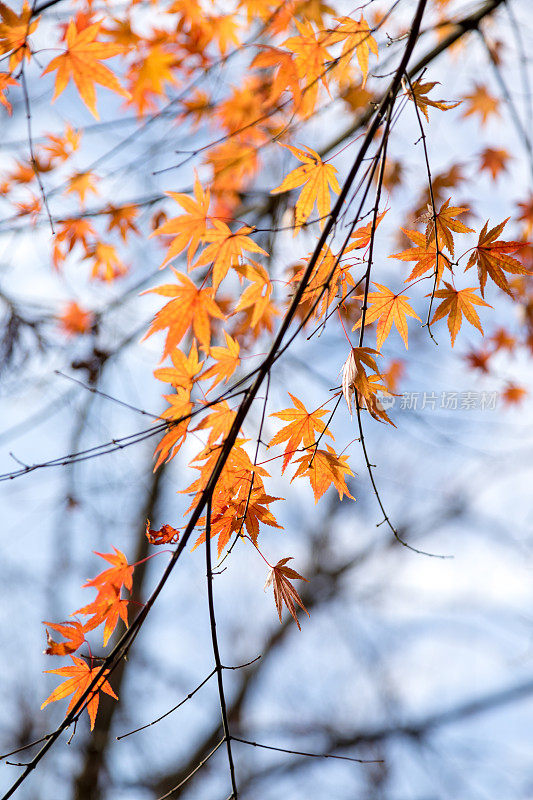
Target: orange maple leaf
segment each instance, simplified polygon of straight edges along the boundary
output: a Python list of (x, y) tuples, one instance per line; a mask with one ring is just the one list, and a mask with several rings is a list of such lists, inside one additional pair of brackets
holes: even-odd
[(291, 568), (286, 566), (287, 562), (293, 559), (291, 557), (287, 557), (280, 560), (271, 570), (267, 578), (265, 589), (272, 583), (275, 603), (280, 622), (282, 622), (282, 607), (284, 602), (297, 625), (299, 630), (302, 630), (296, 615), (296, 604), (298, 604), (305, 612), (309, 617), (309, 613), (305, 607), (297, 591), (292, 584), (291, 580), (298, 579), (306, 581), (308, 580)]
[(49, 159), (52, 161), (56, 159), (61, 162), (65, 162), (79, 147), (82, 135), (80, 131), (75, 131), (70, 124), (66, 124), (64, 136), (52, 134), (48, 134), (47, 138), (50, 144), (43, 145), (43, 149), (49, 153)]
[(406, 87), (406, 94), (410, 99), (414, 101), (416, 105), (424, 115), (429, 124), (429, 120), (428, 107), (433, 107), (442, 110), (449, 110), (458, 106), (463, 101), (452, 102), (441, 100), (437, 101), (429, 98), (427, 94), (440, 82), (431, 82), (421, 83), (419, 79), (412, 82), (410, 87)]
[(508, 152), (502, 148), (487, 148), (480, 153), (480, 169), (481, 171), (485, 170), (490, 172), (493, 180), (496, 180), (500, 173), (507, 171), (507, 162), (512, 158)]
[(212, 385), (210, 391), (223, 380), (227, 383), (237, 367), (240, 363), (240, 347), (237, 341), (232, 338), (225, 330), (224, 332), (226, 343), (226, 347), (218, 346), (209, 348), (209, 355), (215, 359), (217, 363), (208, 368), (202, 376), (202, 379), (207, 379), (215, 376), (216, 380)]
[(305, 453), (301, 458), (297, 459), (298, 468), (291, 481), (298, 477), (305, 476), (309, 478), (316, 504), (329, 487), (333, 483), (339, 494), (339, 499), (342, 500), (344, 494), (354, 500), (346, 485), (346, 476), (354, 475), (347, 463), (347, 456), (337, 456), (331, 446), (326, 445), (327, 450), (319, 449)]
[[(244, 527), (253, 542), (257, 544), (260, 523), (280, 529), (281, 527), (268, 507), (273, 502), (282, 498), (270, 496), (264, 493), (263, 488), (259, 486), (250, 493), (244, 484), (239, 487), (238, 497), (229, 497), (223, 493), (217, 498), (213, 508), (211, 522), (211, 538), (218, 537), (217, 548), (217, 555), (220, 556), (224, 548), (228, 543), (233, 533), (240, 533)], [(201, 543), (205, 542), (205, 530), (195, 543), (193, 549), (197, 548)], [(205, 524), (205, 518), (201, 518), (198, 524)]]
[(174, 457), (180, 448), (186, 436), (190, 419), (190, 415), (193, 407), (190, 401), (190, 390), (181, 386), (176, 388), (175, 394), (169, 395), (164, 395), (165, 399), (169, 402), (170, 407), (163, 412), (160, 419), (167, 419), (172, 423), (162, 439), (158, 444), (154, 452), (154, 456), (159, 453), (154, 469), (155, 471), (165, 459), (170, 460)]
[(57, 642), (52, 639), (46, 628), (47, 642), (47, 648), (44, 652), (49, 655), (57, 655), (61, 656), (75, 652), (82, 645), (85, 640), (84, 627), (78, 621), (66, 621), (60, 624), (53, 623), (44, 621), (43, 623), (59, 633), (68, 640), (65, 642)]
[(444, 281), (446, 288), (435, 291), (435, 297), (443, 299), (441, 303), (436, 309), (431, 324), (436, 321), (448, 315), (448, 326), (451, 338), (452, 348), (462, 323), (462, 315), (483, 334), (483, 330), (477, 313), (474, 307), (476, 305), (492, 307), (474, 293), (474, 287), (470, 287), (460, 290), (456, 290), (449, 282)]
[(154, 375), (157, 379), (165, 382), (177, 387), (181, 387), (190, 392), (203, 366), (204, 362), (198, 360), (198, 353), (196, 342), (194, 339), (187, 357), (180, 349), (175, 349), (170, 355), (174, 367), (161, 368), (154, 371)]
[[(91, 668), (83, 659), (71, 655), (74, 666), (60, 668), (53, 670), (48, 670), (44, 672), (57, 674), (68, 678), (58, 686), (41, 706), (41, 710), (48, 704), (72, 695), (67, 711), (67, 715), (71, 711), (100, 671), (99, 667)], [(106, 678), (110, 671), (105, 669), (101, 677), (93, 688), (91, 694), (86, 700), (83, 707), (87, 709), (90, 718), (91, 730), (93, 730), (99, 704), (99, 692), (103, 691), (118, 701), (117, 697)]]
[(129, 93), (120, 84), (113, 72), (99, 61), (124, 52), (124, 45), (95, 41), (102, 23), (97, 22), (81, 29), (78, 21), (71, 20), (67, 28), (66, 39), (67, 48), (65, 52), (53, 59), (43, 71), (43, 75), (57, 69), (55, 88), (53, 99), (57, 98), (65, 89), (70, 79), (72, 78), (82, 99), (95, 118), (99, 119), (96, 102), (95, 82), (129, 99)]
[(236, 416), (236, 412), (231, 409), (225, 400), (211, 407), (210, 413), (206, 415), (196, 427), (195, 431), (207, 429), (211, 429), (207, 441), (207, 446), (212, 447), (222, 436), (223, 440), (229, 432)]
[(116, 207), (111, 205), (107, 208), (108, 222), (107, 231), (111, 232), (116, 229), (125, 244), (130, 233), (140, 233), (135, 223), (135, 220), (139, 213), (138, 207), (130, 204)]
[(286, 469), (287, 465), (301, 444), (305, 447), (311, 447), (315, 442), (317, 433), (328, 436), (333, 439), (333, 435), (320, 418), (329, 412), (325, 409), (317, 409), (309, 414), (303, 403), (289, 392), (295, 408), (283, 410), (270, 415), (289, 422), (273, 437), (268, 446), (268, 448), (286, 441), (287, 443), (284, 453), (282, 472)]
[(120, 617), (128, 628), (128, 620), (127, 613), (128, 599), (121, 597), (119, 588), (111, 583), (106, 583), (99, 588), (97, 596), (93, 602), (77, 610), (73, 613), (89, 616), (92, 615), (90, 619), (84, 624), (84, 631), (92, 631), (105, 621), (103, 636), (103, 644), (106, 646), (110, 637), (114, 631), (118, 623)]
[(480, 121), (481, 125), (485, 125), (489, 117), (493, 115), (499, 115), (499, 100), (491, 95), (485, 85), (476, 84), (472, 93), (464, 96), (467, 103), (467, 107), (463, 113), (463, 118), (476, 114), (480, 114)]
[(504, 291), (512, 297), (512, 292), (504, 272), (521, 275), (530, 274), (528, 270), (516, 259), (509, 255), (525, 247), (527, 243), (515, 241), (506, 242), (496, 239), (502, 232), (509, 219), (508, 218), (488, 231), (488, 220), (479, 235), (478, 245), (474, 248), (467, 264), (466, 270), (477, 264), (481, 294), (484, 298), (484, 291), (488, 275)]
[[(344, 251), (345, 254), (354, 250), (367, 248), (370, 243), (372, 235), (373, 223), (373, 219), (369, 223), (354, 230), (350, 235), (350, 239), (354, 240)], [(377, 216), (374, 231), (375, 231), (387, 212), (387, 209)]]
[(198, 289), (189, 278), (172, 268), (178, 282), (177, 285), (168, 284), (147, 291), (169, 297), (174, 298), (156, 313), (155, 317), (148, 331), (143, 340), (157, 331), (168, 328), (163, 357), (170, 355), (179, 344), (191, 326), (198, 341), (205, 346), (209, 348), (211, 337), (210, 317), (224, 320), (225, 316), (214, 300), (212, 287)]
[(449, 207), (450, 198), (443, 203), (440, 209), (433, 214), (433, 209), (429, 204), (426, 212), (422, 216), (423, 221), (426, 222), (426, 241), (428, 245), (437, 238), (437, 244), (439, 248), (446, 247), (454, 257), (454, 244), (452, 232), (461, 233), (473, 232), (473, 229), (468, 227), (458, 220), (454, 219), (457, 215), (464, 213), (470, 209), (463, 207)]
[[(410, 274), (404, 281), (409, 282), (430, 271), (434, 274), (437, 267), (437, 248), (434, 240), (428, 244), (426, 237), (422, 232), (401, 228), (402, 231), (411, 239), (415, 246), (388, 257), (410, 262), (415, 260), (416, 264)], [(445, 254), (439, 252), (438, 259), (438, 264), (437, 287), (440, 282), (441, 277), (445, 267), (451, 268), (451, 263)]]
[(337, 194), (341, 193), (336, 174), (337, 170), (334, 166), (323, 162), (319, 155), (310, 148), (302, 150), (292, 146), (283, 144), (283, 146), (290, 150), (303, 164), (290, 172), (278, 187), (271, 190), (271, 194), (285, 192), (305, 184), (297, 200), (295, 210), (295, 232), (309, 217), (316, 201), (321, 227), (325, 225), (325, 220), (331, 209), (330, 187)]
[(92, 260), (91, 273), (91, 278), (107, 282), (110, 282), (123, 275), (128, 271), (128, 267), (123, 263), (119, 256), (115, 247), (102, 241), (97, 241), (93, 247), (89, 247), (83, 260)]
[(71, 301), (65, 308), (62, 313), (58, 318), (61, 328), (67, 336), (81, 335), (89, 332), (92, 327), (94, 319), (92, 312), (83, 310), (77, 302)]
[(12, 8), (0, 1), (0, 15), (1, 19), (0, 26), (0, 55), (11, 53), (9, 61), (9, 68), (12, 72), (23, 59), (25, 55), (29, 61), (31, 54), (30, 48), (27, 43), (27, 38), (36, 28), (39, 22), (39, 17), (32, 21), (33, 10), (25, 0), (19, 16)]
[(170, 219), (166, 221), (155, 230), (151, 235), (170, 235), (174, 236), (161, 267), (165, 265), (172, 259), (181, 253), (188, 245), (187, 262), (190, 264), (207, 229), (209, 217), (210, 194), (209, 190), (204, 191), (196, 174), (194, 186), (194, 199), (183, 193), (168, 192), (166, 193), (183, 208), (186, 213)]
[(83, 586), (100, 588), (106, 585), (110, 585), (120, 589), (123, 585), (131, 591), (132, 585), (134, 566), (129, 564), (124, 553), (113, 546), (115, 553), (101, 553), (94, 551), (94, 553), (114, 566), (105, 570), (94, 578), (87, 581)]
[(502, 393), (502, 398), (506, 406), (507, 405), (518, 405), (523, 402), (528, 393), (526, 389), (512, 382), (509, 381), (505, 389)]
[[(390, 332), (393, 322), (401, 336), (407, 350), (408, 342), (407, 315), (421, 321), (418, 316), (407, 302), (409, 298), (402, 294), (397, 295), (385, 286), (374, 282), (379, 291), (368, 293), (368, 300), (370, 304), (365, 317), (365, 325), (377, 321), (377, 342), (376, 347), (379, 352)], [(351, 330), (355, 330), (360, 327), (362, 319), (359, 319)]]
[(277, 48), (265, 45), (258, 45), (262, 48), (251, 64), (252, 68), (257, 68), (278, 67), (270, 87), (270, 101), (274, 102), (278, 101), (285, 89), (289, 90), (292, 96), (295, 106), (299, 105), (301, 98), (301, 94), (298, 69), (293, 56), (290, 52)]
[(12, 106), (7, 99), (4, 92), (9, 91), (9, 86), (15, 86), (19, 85), (18, 81), (12, 78), (10, 74), (6, 73), (0, 73), (0, 103), (6, 108), (9, 115), (13, 114), (12, 113)]

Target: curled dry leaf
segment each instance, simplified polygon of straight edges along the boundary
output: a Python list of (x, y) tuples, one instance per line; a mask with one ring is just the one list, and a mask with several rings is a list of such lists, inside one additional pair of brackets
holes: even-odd
[(56, 642), (50, 635), (48, 629), (46, 629), (47, 641), (47, 649), (43, 652), (48, 655), (56, 655), (61, 656), (73, 653), (85, 642), (84, 627), (78, 621), (66, 621), (61, 623), (42, 622), (59, 633), (68, 640), (65, 642)]
[(146, 535), (151, 545), (174, 544), (179, 541), (179, 532), (174, 528), (168, 524), (163, 524), (158, 530), (150, 529), (150, 520), (147, 520), (146, 529)]

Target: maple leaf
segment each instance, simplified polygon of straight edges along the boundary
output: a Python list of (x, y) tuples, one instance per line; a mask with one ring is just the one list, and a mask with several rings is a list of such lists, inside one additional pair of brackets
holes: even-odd
[(169, 196), (179, 204), (187, 213), (167, 220), (150, 235), (170, 235), (174, 236), (161, 267), (165, 266), (169, 261), (181, 253), (188, 245), (187, 262), (190, 264), (206, 231), (209, 218), (208, 214), (210, 202), (210, 195), (209, 190), (204, 190), (198, 179), (195, 174), (194, 193), (195, 199), (183, 193), (167, 192)]
[(116, 229), (125, 244), (130, 233), (140, 233), (135, 223), (135, 220), (140, 211), (133, 205), (118, 206), (120, 207), (109, 206), (106, 212), (108, 216), (108, 222), (107, 231), (111, 232)]
[[(53, 670), (48, 670), (44, 672), (61, 675), (68, 679), (58, 686), (41, 706), (41, 710), (48, 704), (72, 695), (67, 711), (67, 715), (71, 711), (100, 671), (99, 667), (91, 668), (83, 659), (71, 655), (74, 666), (60, 668)], [(88, 699), (84, 703), (83, 708), (86, 708), (90, 718), (91, 730), (93, 730), (99, 705), (99, 692), (102, 691), (117, 700), (119, 699), (106, 679), (109, 670), (104, 670), (103, 674), (94, 687)]]
[(342, 41), (344, 42), (340, 61), (348, 61), (355, 50), (359, 66), (363, 75), (362, 87), (364, 88), (368, 77), (369, 61), (370, 52), (377, 56), (378, 54), (378, 47), (376, 42), (371, 33), (371, 29), (362, 14), (358, 22), (349, 17), (344, 17), (336, 18), (338, 25), (329, 35), (326, 42), (328, 45)]
[(274, 102), (278, 101), (282, 94), (287, 88), (290, 92), (295, 106), (299, 105), (301, 97), (299, 74), (293, 54), (281, 49), (260, 44), (261, 50), (252, 62), (251, 67), (259, 68), (278, 67), (271, 84), (270, 91), (270, 101)]
[(289, 173), (278, 187), (270, 191), (272, 195), (290, 190), (305, 184), (297, 200), (295, 210), (295, 232), (308, 218), (316, 201), (321, 229), (331, 208), (330, 187), (337, 194), (341, 193), (336, 175), (337, 169), (332, 165), (324, 163), (318, 154), (309, 147), (304, 150), (288, 145), (281, 145), (290, 150), (303, 164)]
[(96, 175), (88, 170), (83, 172), (75, 172), (67, 181), (67, 187), (65, 190), (65, 194), (76, 193), (78, 194), (81, 206), (84, 204), (86, 195), (89, 191), (97, 195), (98, 193), (95, 183), (98, 179)]
[(224, 333), (226, 343), (226, 347), (219, 346), (209, 348), (209, 355), (215, 359), (217, 363), (208, 368), (201, 378), (206, 379), (216, 376), (216, 380), (212, 385), (210, 391), (223, 380), (227, 383), (237, 367), (240, 363), (240, 346), (225, 330)]
[(291, 481), (298, 477), (305, 476), (309, 478), (316, 504), (329, 487), (333, 483), (339, 494), (339, 499), (342, 500), (344, 494), (354, 500), (346, 485), (346, 475), (353, 476), (353, 473), (347, 463), (347, 456), (337, 456), (330, 445), (326, 445), (327, 450), (319, 449), (306, 453), (297, 460), (298, 468)]
[(520, 221), (523, 221), (524, 225), (524, 235), (529, 236), (533, 230), (533, 194), (526, 201), (517, 203), (518, 207), (523, 212), (516, 218)]
[(77, 610), (73, 613), (93, 616), (84, 624), (84, 631), (92, 631), (105, 621), (103, 636), (103, 644), (106, 646), (118, 623), (120, 617), (128, 628), (128, 621), (127, 612), (128, 600), (120, 596), (120, 589), (111, 583), (104, 583), (99, 590), (97, 596), (93, 602)]
[(372, 220), (367, 224), (356, 229), (350, 234), (350, 239), (354, 240), (344, 251), (345, 254), (357, 249), (363, 249), (369, 246), (371, 240), (373, 226), (375, 231), (387, 212), (387, 210), (376, 216), (375, 228)]
[(329, 412), (325, 409), (317, 409), (313, 412), (309, 413), (302, 402), (289, 392), (290, 396), (295, 408), (283, 410), (270, 415), (289, 422), (273, 437), (268, 446), (268, 448), (286, 441), (287, 443), (284, 453), (282, 472), (284, 472), (289, 462), (301, 444), (305, 447), (311, 447), (315, 442), (317, 433), (328, 436), (333, 439), (333, 435), (320, 418)]
[(91, 277), (103, 281), (110, 282), (123, 275), (128, 271), (127, 266), (121, 261), (115, 247), (102, 241), (97, 241), (95, 245), (87, 250), (84, 260), (92, 260)]
[(79, 335), (87, 333), (91, 330), (94, 319), (92, 312), (83, 310), (77, 303), (73, 301), (68, 304), (62, 313), (58, 318), (58, 320), (64, 333), (68, 336)]
[(443, 299), (441, 303), (436, 309), (431, 324), (448, 315), (448, 326), (451, 338), (452, 348), (462, 323), (462, 315), (483, 334), (483, 330), (477, 313), (474, 307), (476, 305), (492, 307), (474, 293), (474, 287), (470, 287), (460, 290), (456, 290), (449, 282), (444, 281), (446, 288), (435, 291), (435, 297)]
[(172, 268), (178, 282), (177, 286), (169, 284), (147, 291), (169, 297), (175, 298), (156, 313), (155, 317), (148, 331), (143, 340), (157, 331), (169, 328), (164, 348), (163, 357), (170, 355), (179, 344), (189, 328), (193, 328), (197, 341), (209, 348), (211, 338), (210, 317), (225, 319), (225, 316), (214, 300), (212, 288), (198, 289), (190, 279)]
[[(377, 342), (376, 347), (379, 352), (390, 332), (392, 324), (394, 323), (404, 342), (406, 349), (408, 348), (408, 333), (406, 315), (422, 321), (407, 302), (409, 298), (405, 295), (395, 294), (385, 286), (374, 282), (379, 291), (368, 293), (369, 306), (365, 318), (365, 325), (377, 321)], [(358, 319), (352, 330), (360, 327), (362, 319)]]
[(503, 328), (498, 328), (490, 338), (490, 340), (494, 348), (494, 351), (502, 350), (506, 350), (511, 353), (515, 348), (517, 344), (516, 338), (512, 336)]
[[(244, 527), (252, 540), (256, 545), (259, 535), (259, 523), (280, 529), (281, 527), (268, 507), (269, 504), (282, 498), (275, 497), (265, 494), (262, 487), (253, 488), (251, 495), (244, 485), (239, 488), (238, 497), (229, 497), (222, 492), (213, 507), (211, 522), (211, 538), (218, 537), (217, 548), (218, 558), (234, 533), (240, 533)], [(193, 550), (205, 541), (205, 530), (195, 543)], [(200, 518), (199, 524), (205, 524), (205, 518)]]
[(56, 655), (61, 656), (73, 653), (82, 645), (85, 640), (84, 627), (78, 621), (66, 621), (60, 624), (53, 623), (44, 621), (43, 623), (59, 633), (68, 640), (65, 642), (57, 642), (52, 639), (46, 628), (47, 642), (47, 648), (44, 652), (49, 655)]
[(241, 43), (237, 34), (239, 28), (239, 24), (232, 14), (225, 15), (208, 15), (206, 19), (211, 38), (217, 41), (218, 46), (221, 56), (225, 55), (230, 44), (233, 44), (237, 49)]
[(428, 107), (433, 107), (445, 111), (456, 107), (463, 101), (452, 102), (441, 100), (437, 101), (429, 98), (427, 94), (440, 82), (431, 82), (421, 83), (419, 79), (412, 82), (410, 87), (406, 88), (406, 94), (410, 99), (414, 101), (416, 105), (424, 115), (429, 124), (429, 120)]
[(230, 268), (238, 265), (240, 259), (245, 251), (262, 254), (268, 256), (267, 252), (253, 241), (248, 235), (254, 229), (245, 225), (233, 234), (227, 224), (215, 218), (213, 228), (207, 230), (203, 236), (203, 240), (208, 245), (202, 250), (198, 259), (194, 265), (194, 269), (212, 262), (212, 276), (213, 288), (216, 290)]
[(174, 457), (180, 448), (186, 436), (190, 419), (190, 415), (193, 407), (190, 401), (190, 391), (183, 387), (177, 387), (174, 395), (164, 395), (165, 399), (169, 402), (170, 407), (163, 412), (160, 419), (167, 419), (172, 423), (169, 427), (168, 431), (157, 446), (154, 452), (154, 456), (159, 452), (158, 458), (154, 467), (154, 472), (165, 459), (170, 460)]
[(489, 361), (492, 355), (490, 352), (482, 351), (472, 351), (467, 354), (465, 358), (470, 368), (476, 369), (485, 374), (489, 374)]
[(179, 531), (166, 523), (156, 530), (150, 528), (150, 520), (147, 520), (146, 527), (146, 535), (151, 545), (172, 544), (176, 544), (179, 540)]
[(94, 23), (84, 28), (80, 28), (77, 21), (71, 20), (67, 28), (66, 39), (67, 48), (65, 52), (53, 59), (43, 71), (43, 75), (53, 71), (57, 69), (56, 81), (53, 99), (55, 99), (63, 92), (71, 78), (74, 82), (82, 99), (95, 118), (99, 119), (96, 102), (95, 82), (129, 99), (129, 93), (120, 84), (113, 72), (99, 61), (124, 52), (124, 46), (115, 43), (95, 41), (101, 26), (101, 22)]
[(463, 113), (463, 118), (476, 114), (480, 114), (480, 121), (481, 125), (485, 125), (489, 117), (493, 115), (499, 115), (499, 100), (491, 95), (485, 85), (475, 84), (475, 88), (471, 94), (465, 95), (465, 99), (467, 106)]
[(170, 69), (179, 65), (175, 54), (167, 52), (159, 45), (153, 44), (146, 55), (131, 65), (127, 75), (129, 89), (131, 98), (128, 102), (136, 106), (139, 114), (143, 114), (147, 109), (154, 110), (158, 107), (153, 101), (152, 96), (166, 98), (165, 83), (176, 84), (176, 78)]
[(309, 614), (291, 580), (298, 579), (306, 581), (308, 580), (291, 568), (286, 566), (287, 562), (293, 559), (291, 557), (287, 557), (278, 561), (276, 565), (272, 567), (265, 583), (265, 591), (271, 583), (273, 587), (274, 599), (280, 622), (282, 622), (282, 607), (284, 603), (297, 624), (299, 630), (302, 630), (296, 615), (296, 604), (302, 608), (309, 617)]
[[(373, 355), (380, 355), (377, 350), (363, 347), (351, 348), (349, 355), (342, 368), (342, 392), (351, 415), (352, 411), (352, 398), (355, 393), (360, 405), (366, 407), (369, 412), (375, 419), (385, 421), (393, 425), (385, 412), (376, 402), (376, 396), (378, 391), (389, 394), (387, 387), (381, 382), (382, 378)], [(374, 375), (367, 375), (366, 368), (374, 371)]]
[(528, 393), (526, 389), (512, 382), (509, 381), (505, 389), (502, 393), (502, 398), (505, 405), (518, 405), (523, 402)]
[(225, 439), (229, 432), (236, 416), (236, 412), (231, 409), (225, 400), (211, 407), (211, 412), (204, 417), (194, 430), (197, 431), (209, 428), (210, 432), (208, 436), (207, 443), (208, 447), (213, 446), (221, 437)]
[(236, 314), (243, 310), (251, 309), (249, 324), (250, 328), (255, 328), (264, 316), (270, 304), (270, 298), (272, 293), (273, 287), (272, 283), (265, 268), (253, 260), (251, 263), (236, 268), (239, 274), (252, 282), (242, 293), (238, 303), (233, 313)]
[(305, 117), (313, 112), (318, 95), (319, 83), (320, 81), (327, 90), (326, 66), (333, 58), (324, 45), (324, 37), (320, 33), (318, 38), (309, 20), (298, 21), (295, 17), (294, 22), (300, 35), (289, 38), (283, 43), (286, 48), (295, 55), (295, 61), (299, 76), (305, 80), (306, 88), (299, 110), (302, 117)]
[(33, 8), (24, 0), (20, 15), (4, 3), (0, 1), (0, 15), (1, 19), (0, 26), (0, 55), (11, 53), (9, 61), (9, 68), (12, 72), (18, 64), (26, 57), (28, 61), (32, 55), (26, 39), (37, 27), (40, 17), (36, 17), (32, 22)]
[(458, 220), (453, 218), (469, 210), (467, 207), (449, 207), (451, 197), (443, 203), (440, 209), (433, 214), (433, 208), (428, 205), (427, 211), (422, 217), (423, 221), (427, 223), (426, 228), (426, 241), (428, 245), (436, 238), (439, 249), (443, 247), (447, 247), (453, 258), (454, 254), (454, 244), (452, 232), (461, 233), (473, 232), (473, 229), (468, 227)]
[(15, 86), (19, 85), (18, 81), (12, 78), (10, 74), (6, 73), (0, 73), (0, 103), (6, 108), (9, 115), (13, 114), (12, 113), (12, 106), (7, 99), (4, 92), (9, 91), (9, 86)]
[(198, 353), (196, 341), (194, 339), (187, 357), (180, 349), (175, 349), (170, 355), (173, 364), (173, 368), (162, 368), (154, 371), (154, 375), (157, 379), (165, 382), (177, 387), (182, 387), (190, 392), (198, 374), (202, 369), (204, 362), (198, 360)]
[[(89, 221), (84, 219), (65, 219), (60, 223), (61, 229), (57, 230), (53, 245), (52, 258), (54, 266), (58, 270), (60, 262), (65, 260), (67, 254), (71, 252), (78, 243), (82, 245), (86, 253), (89, 251), (90, 247), (89, 237), (97, 236), (96, 231)], [(66, 249), (62, 248), (63, 242), (66, 246)]]
[(512, 158), (506, 150), (502, 148), (497, 149), (491, 148), (487, 148), (480, 153), (480, 170), (485, 170), (490, 172), (493, 180), (496, 180), (500, 173), (506, 171), (507, 167), (507, 162)]
[(512, 297), (512, 292), (504, 272), (521, 275), (530, 274), (528, 270), (516, 259), (509, 255), (525, 247), (527, 243), (515, 241), (506, 242), (496, 239), (502, 232), (509, 219), (508, 218), (488, 231), (488, 220), (479, 235), (478, 245), (474, 248), (467, 264), (466, 270), (477, 264), (481, 294), (484, 298), (484, 291), (488, 275), (504, 291)]
[[(428, 244), (425, 234), (418, 231), (401, 228), (407, 237), (411, 239), (415, 246), (388, 257), (406, 261), (416, 261), (415, 266), (404, 282), (410, 282), (427, 272), (431, 272), (434, 274), (437, 267), (437, 250), (435, 242)], [(445, 254), (439, 252), (438, 259), (438, 265), (437, 286), (439, 285), (441, 277), (445, 267), (451, 269), (451, 263)]]
[(43, 149), (49, 153), (50, 160), (57, 160), (64, 163), (79, 147), (81, 139), (81, 132), (74, 130), (70, 124), (66, 124), (64, 136), (48, 134), (48, 138), (49, 144), (43, 145)]
[(125, 554), (113, 546), (114, 553), (101, 553), (94, 551), (94, 553), (114, 566), (102, 572), (93, 579), (88, 580), (83, 586), (86, 587), (92, 586), (97, 588), (108, 584), (119, 589), (124, 585), (130, 591), (132, 587), (132, 579), (134, 567), (128, 563)]

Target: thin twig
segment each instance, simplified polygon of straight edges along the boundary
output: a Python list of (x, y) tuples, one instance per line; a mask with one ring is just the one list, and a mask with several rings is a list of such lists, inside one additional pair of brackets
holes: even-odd
[(238, 794), (235, 771), (231, 746), (231, 741), (222, 673), (223, 669), (220, 657), (217, 634), (213, 590), (213, 577), (211, 559), (211, 526), (212, 504), (212, 493), (207, 498), (205, 533), (206, 551), (206, 571), (208, 602), (211, 636), (217, 679), (224, 737), (226, 744), (229, 770), (233, 797), (238, 800)]

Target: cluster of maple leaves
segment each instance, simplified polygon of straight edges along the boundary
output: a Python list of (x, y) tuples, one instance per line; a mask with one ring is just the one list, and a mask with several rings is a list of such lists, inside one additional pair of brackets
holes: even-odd
[[(241, 219), (243, 199), (261, 171), (266, 147), (297, 160), (278, 186), (266, 189), (270, 204), (291, 202), (291, 228), (303, 239), (323, 229), (341, 189), (339, 170), (325, 155), (295, 139), (304, 123), (334, 99), (341, 99), (352, 112), (364, 110), (374, 99), (367, 86), (370, 65), (378, 59), (377, 33), (387, 14), (340, 16), (324, 2), (241, 0), (234, 12), (206, 13), (199, 0), (177, 0), (164, 9), (162, 27), (136, 28), (133, 1), (121, 18), (102, 17), (89, 5), (56, 29), (58, 51), (41, 70), (41, 76), (54, 75), (54, 101), (72, 83), (86, 107), (98, 119), (96, 84), (114, 93), (143, 120), (172, 105), (177, 122), (215, 131), (214, 143), (204, 149), (191, 193), (168, 191), (167, 196), (178, 208), (175, 217), (158, 208), (151, 220), (151, 233), (166, 249), (160, 268), (171, 266), (170, 281), (149, 291), (165, 299), (145, 336), (165, 332), (161, 366), (153, 374), (170, 389), (163, 395), (168, 405), (157, 421), (168, 423), (156, 450), (156, 468), (175, 457), (191, 433), (203, 444), (190, 463), (197, 476), (183, 492), (191, 496), (190, 513), (203, 496), (237, 413), (231, 385), (245, 374), (244, 358), (257, 357), (257, 343), (270, 332), (302, 281), (308, 256), (290, 269), (283, 290), (277, 291), (268, 266), (269, 253), (257, 241), (258, 230)], [(460, 220), (470, 209), (452, 204), (452, 193), (463, 178), (458, 165), (433, 178), (411, 226), (400, 228), (404, 249), (389, 257), (411, 265), (400, 293), (369, 277), (369, 251), (388, 210), (384, 207), (366, 225), (355, 219), (349, 239), (340, 247), (333, 239), (323, 245), (296, 312), (301, 327), (339, 321), (348, 344), (336, 368), (343, 373), (340, 390), (315, 409), (289, 391), (291, 406), (269, 414), (279, 428), (266, 445), (275, 455), (261, 462), (242, 430), (225, 461), (211, 498), (210, 530), (220, 556), (233, 538), (248, 539), (270, 566), (269, 576), (280, 621), (283, 603), (299, 625), (295, 606), (305, 607), (292, 581), (304, 578), (288, 565), (288, 556), (271, 566), (259, 547), (262, 527), (281, 528), (270, 506), (281, 499), (269, 493), (267, 463), (280, 460), (282, 476), (290, 465), (291, 479), (309, 482), (316, 503), (330, 487), (352, 499), (346, 479), (353, 476), (346, 453), (335, 451), (331, 422), (342, 393), (350, 411), (364, 409), (379, 422), (392, 422), (377, 400), (380, 393), (394, 392), (403, 365), (394, 361), (381, 370), (378, 361), (393, 324), (408, 347), (409, 318), (423, 324), (405, 292), (418, 291), (418, 302), (426, 301), (428, 328), (446, 318), (453, 347), (464, 319), (484, 334), (477, 308), (490, 307), (484, 299), (488, 278), (508, 296), (527, 304), (529, 331), (533, 331), (533, 301), (527, 300), (528, 242), (501, 239), (507, 221), (483, 224), (473, 247), (468, 235), (476, 232)], [(82, 134), (68, 123), (63, 132), (46, 135), (27, 160), (17, 160), (2, 178), (2, 195), (13, 198), (16, 217), (36, 222), (45, 213), (37, 179), (61, 169), (65, 197), (77, 196), (79, 211), (57, 221), (51, 248), (52, 267), (59, 271), (75, 256), (90, 265), (90, 279), (113, 282), (128, 271), (119, 249), (141, 234), (137, 205), (103, 205), (97, 212), (104, 222), (99, 228), (87, 212), (86, 199), (99, 197), (99, 176), (93, 171), (68, 167), (81, 146)], [(113, 565), (84, 585), (97, 591), (94, 600), (73, 613), (88, 619), (45, 624), (66, 640), (58, 643), (48, 635), (47, 655), (71, 657), (73, 665), (50, 671), (67, 678), (42, 705), (71, 695), (70, 711), (99, 672), (91, 656), (73, 655), (86, 643), (86, 634), (102, 625), (104, 648), (120, 620), (127, 626), (134, 568), (117, 549), (99, 555)], [(8, 69), (0, 74), (0, 103), (11, 113), (7, 92), (24, 91), (25, 72), (35, 55), (40, 19), (25, 1), (19, 14), (0, 2), (0, 56), (6, 56)], [(201, 89), (199, 76), (241, 52), (251, 52), (246, 76), (220, 100)], [(438, 83), (420, 78), (404, 85), (404, 98), (424, 126), (433, 114), (456, 108), (460, 102), (434, 99)], [(478, 116), (482, 123), (499, 112), (498, 100), (480, 83), (464, 99), (463, 117)], [(94, 314), (72, 300), (59, 317), (63, 331), (70, 337), (92, 331)], [(480, 168), (497, 180), (511, 158), (505, 150), (487, 147), (480, 155)], [(490, 355), (516, 344), (504, 330), (492, 339), (491, 350), (468, 355), (472, 366), (487, 371)], [(101, 691), (115, 697), (104, 672), (86, 704), (93, 727)], [(402, 180), (402, 164), (388, 159), (382, 183), (391, 195)], [(146, 533), (152, 544), (176, 544), (180, 532), (168, 524)], [(533, 200), (522, 204), (525, 237), (533, 227)], [(477, 267), (473, 286), (462, 287), (457, 275)], [(365, 329), (375, 325), (376, 348), (362, 346)], [(205, 540), (206, 518), (201, 518), (196, 546)], [(354, 347), (344, 323), (360, 336)], [(171, 99), (176, 88), (185, 86), (178, 99)], [(26, 186), (31, 192), (22, 199), (18, 193)], [(113, 58), (114, 69), (101, 62)]]

